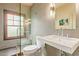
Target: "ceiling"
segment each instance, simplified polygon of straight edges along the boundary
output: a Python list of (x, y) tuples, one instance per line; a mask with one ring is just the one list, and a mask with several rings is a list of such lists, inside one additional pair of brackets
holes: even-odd
[[(22, 5), (30, 7), (35, 3), (22, 3)], [(55, 3), (56, 8), (57, 8), (65, 4), (66, 3)]]
[(66, 3), (55, 3), (55, 7), (57, 8), (64, 5)]
[(22, 3), (22, 5), (30, 7), (34, 4), (32, 3)]

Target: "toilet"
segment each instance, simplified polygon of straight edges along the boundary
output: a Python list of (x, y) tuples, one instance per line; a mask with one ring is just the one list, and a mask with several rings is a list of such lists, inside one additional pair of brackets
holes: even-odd
[(33, 45), (29, 45), (23, 48), (23, 55), (26, 56), (32, 56), (37, 55), (35, 53), (39, 52), (41, 49), (43, 45), (41, 41), (40, 43), (40, 39), (39, 41), (37, 36), (36, 38), (36, 44)]
[(39, 49), (37, 45), (28, 45), (30, 46), (25, 46), (27, 47), (23, 48), (23, 55), (26, 56), (33, 56), (35, 52), (36, 53), (40, 48)]

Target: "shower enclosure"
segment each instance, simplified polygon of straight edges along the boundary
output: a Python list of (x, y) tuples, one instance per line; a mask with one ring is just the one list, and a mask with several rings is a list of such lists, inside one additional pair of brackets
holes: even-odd
[(31, 27), (30, 12), (30, 8), (26, 6), (26, 4), (21, 3), (23, 4), (19, 3), (0, 3), (0, 20), (1, 18), (0, 23), (0, 56), (6, 56), (10, 55), (8, 56), (17, 55), (22, 55), (22, 48), (30, 44), (31, 44), (30, 37), (31, 32), (30, 31)]

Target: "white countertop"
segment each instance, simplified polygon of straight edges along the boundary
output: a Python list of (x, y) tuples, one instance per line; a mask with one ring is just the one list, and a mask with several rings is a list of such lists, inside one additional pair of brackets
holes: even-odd
[(47, 44), (54, 47), (63, 51), (71, 54), (76, 50), (79, 45), (79, 39), (75, 38), (71, 38), (63, 37), (55, 35), (47, 35), (49, 36), (39, 37), (40, 39), (41, 41), (41, 39)]

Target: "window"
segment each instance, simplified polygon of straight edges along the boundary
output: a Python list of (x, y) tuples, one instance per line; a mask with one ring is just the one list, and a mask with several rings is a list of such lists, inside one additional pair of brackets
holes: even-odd
[(24, 16), (22, 14), (20, 17), (20, 14), (10, 11), (5, 10), (4, 12), (5, 26), (5, 32), (4, 33), (5, 39), (18, 39), (21, 35), (21, 37), (25, 37), (24, 28)]

